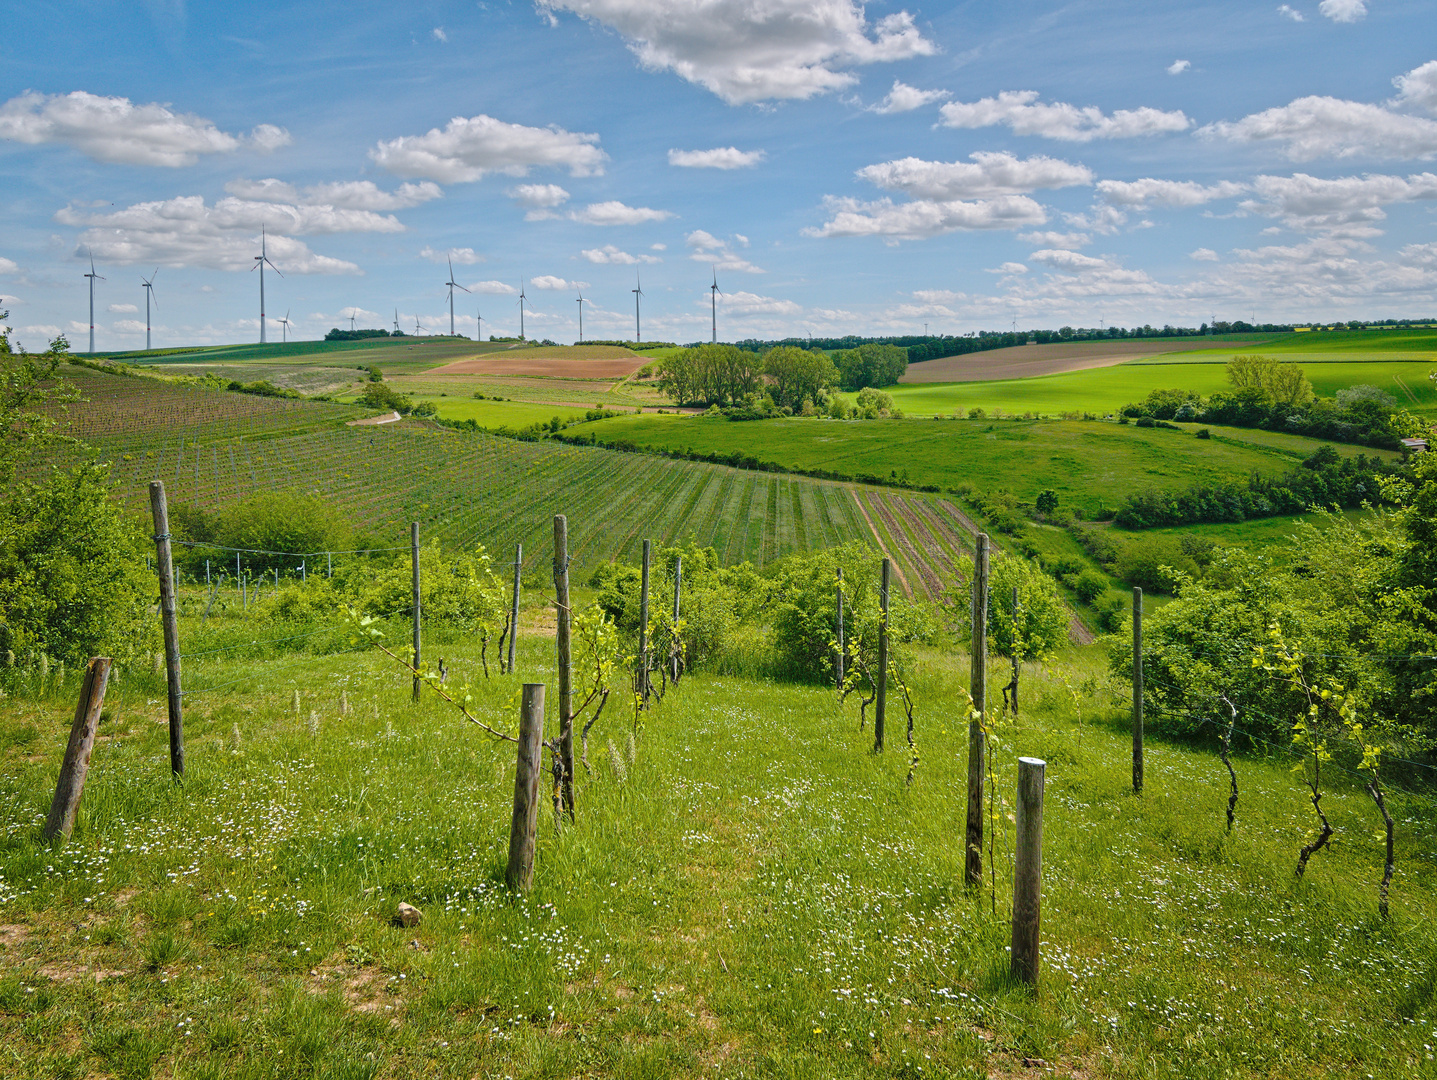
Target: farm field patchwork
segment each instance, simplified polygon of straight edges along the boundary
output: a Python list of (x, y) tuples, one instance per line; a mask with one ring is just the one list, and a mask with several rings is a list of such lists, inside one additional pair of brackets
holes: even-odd
[[(1139, 401), (1156, 389), (1183, 389), (1207, 396), (1229, 388), (1223, 367), (1235, 354), (1223, 351), (1200, 363), (1192, 362), (1190, 353), (1171, 363), (1126, 363), (1118, 366), (1026, 379), (965, 383), (907, 383), (888, 388), (898, 406), (913, 416), (950, 415), (977, 407), (1010, 415), (1035, 414), (1057, 416), (1072, 413), (1111, 414), (1126, 404)], [(1371, 360), (1336, 359), (1314, 363), (1300, 353), (1288, 357), (1302, 364), (1317, 393), (1329, 397), (1345, 387), (1360, 384), (1375, 385), (1392, 395), (1400, 405), (1426, 415), (1437, 417), (1437, 388), (1427, 376), (1437, 365), (1437, 356), (1424, 360), (1376, 356)]]

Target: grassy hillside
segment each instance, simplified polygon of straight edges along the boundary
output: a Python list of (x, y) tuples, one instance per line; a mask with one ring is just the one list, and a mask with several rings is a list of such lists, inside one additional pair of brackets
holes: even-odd
[[(110, 693), (75, 836), (60, 850), (38, 843), (76, 685), (0, 699), (0, 1036), (0, 1077), (565, 1077), (1153, 1077), (1427, 1076), (1437, 1020), (1432, 802), (1389, 793), (1400, 840), (1391, 921), (1375, 917), (1379, 822), (1367, 797), (1338, 773), (1323, 804), (1343, 841), (1318, 855), (1299, 884), (1292, 867), (1313, 822), (1302, 788), (1281, 761), (1239, 754), (1237, 829), (1224, 834), (1227, 775), (1209, 746), (1148, 745), (1146, 794), (1132, 796), (1120, 693), (1082, 663), (1027, 671), (1023, 719), (1003, 725), (994, 741), (993, 855), (976, 894), (962, 888), (966, 731), (952, 720), (967, 667), (962, 654), (919, 654), (911, 660), (919, 763), (911, 786), (900, 724), (883, 754), (829, 690), (694, 675), (633, 729), (631, 714), (612, 706), (591, 735), (588, 770), (578, 772), (578, 822), (561, 830), (543, 813), (533, 894), (515, 902), (502, 887), (515, 754), (427, 696), (410, 705), (408, 675), (377, 655), (248, 654), (187, 660), (187, 780), (167, 776), (163, 687), (148, 671), (126, 671)], [(1042, 988), (1033, 996), (1006, 977), (1015, 757), (1046, 759)], [(512, 731), (520, 680), (553, 683), (551, 635), (537, 633), (538, 597), (513, 676), (483, 680), (473, 642), (438, 638), (455, 678), (477, 681), (474, 709)], [(247, 633), (223, 619), (181, 624), (184, 649), (199, 653)], [(422, 910), (417, 929), (393, 924), (401, 900)]]
[[(869, 475), (950, 489), (965, 480), (986, 491), (1006, 490), (1028, 499), (1047, 487), (1058, 491), (1064, 504), (1095, 512), (1100, 505), (1116, 507), (1127, 493), (1146, 486), (1184, 486), (1203, 479), (1247, 476), (1251, 471), (1278, 472), (1291, 467), (1293, 458), (1276, 447), (1225, 440), (1197, 440), (1185, 432), (1085, 421), (1015, 421), (906, 420), (834, 421), (796, 418), (735, 423), (722, 418), (645, 415), (601, 420), (579, 428), (604, 443), (625, 440), (656, 449), (751, 456), (789, 468), (832, 471), (849, 476)], [(1311, 441), (1292, 439), (1289, 449)]]

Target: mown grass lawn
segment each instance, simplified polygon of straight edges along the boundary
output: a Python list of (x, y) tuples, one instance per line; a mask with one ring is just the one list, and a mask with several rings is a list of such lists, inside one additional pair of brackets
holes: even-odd
[[(710, 674), (689, 678), (638, 725), (617, 699), (593, 731), (572, 827), (543, 816), (534, 893), (516, 901), (502, 887), (515, 754), (434, 701), (410, 705), (408, 677), (377, 654), (196, 659), (186, 674), (192, 688), (239, 684), (188, 698), (188, 779), (169, 782), (162, 688), (148, 672), (126, 671), (110, 699), (76, 835), (61, 849), (38, 843), (69, 719), (74, 682), (33, 701), (19, 684), (0, 704), (5, 766), (0, 783), (0, 1077), (864, 1077), (891, 1076), (1264, 1077), (1433, 1075), (1437, 1028), (1432, 802), (1392, 795), (1401, 839), (1391, 921), (1377, 919), (1378, 819), (1365, 795), (1339, 778), (1324, 803), (1339, 833), (1298, 884), (1292, 866), (1313, 820), (1286, 762), (1241, 757), (1238, 828), (1223, 832), (1227, 775), (1209, 749), (1150, 742), (1145, 795), (1132, 795), (1123, 711), (1092, 654), (1024, 677), (1025, 716), (996, 733), (995, 889), (962, 890), (965, 657), (934, 650), (912, 658), (918, 760), (912, 785), (900, 713), (891, 712), (885, 753), (830, 691)], [(1011, 796), (1019, 753), (1046, 758), (1043, 984), (1035, 997), (1006, 979)], [(512, 728), (520, 679), (548, 680), (553, 721), (552, 642), (536, 629), (521, 640), (520, 675), (485, 681), (466, 643), (435, 643), (486, 719)], [(400, 900), (424, 911), (415, 930), (391, 923)], [(189, 619), (181, 637), (196, 652), (205, 639)]]

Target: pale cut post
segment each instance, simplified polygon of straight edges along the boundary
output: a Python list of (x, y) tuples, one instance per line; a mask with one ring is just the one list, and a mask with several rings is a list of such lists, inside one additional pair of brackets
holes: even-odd
[(507, 672), (511, 675), (515, 670), (515, 661), (517, 629), (520, 603), (521, 575), (523, 550), (521, 542), (516, 547), (510, 617), (510, 633), (507, 648)]
[(972, 607), (972, 654), (970, 692), (975, 716), (970, 717), (967, 781), (967, 803), (965, 883), (975, 889), (982, 884), (982, 848), (984, 835), (983, 812), (986, 740), (982, 719), (986, 714), (986, 686), (987, 668), (986, 633), (988, 608), (989, 558), (989, 536), (983, 532), (978, 538), (975, 550)]
[(71, 834), (82, 795), (112, 663), (111, 658), (91, 658), (82, 685), (69, 739), (58, 778), (56, 790), (42, 836), (47, 842), (58, 836), (68, 838)]
[[(673, 615), (673, 630), (675, 647), (679, 641), (677, 626), (680, 618), (681, 606), (680, 602), (682, 575), (682, 561), (681, 556), (676, 556), (674, 580)], [(677, 683), (679, 676), (679, 660), (678, 651), (676, 646), (671, 661), (672, 669), (670, 675), (672, 682)]]
[(844, 629), (844, 599), (842, 586), (843, 576), (842, 567), (837, 567), (836, 572), (836, 646), (835, 671), (836, 687), (841, 691), (845, 675), (844, 668), (845, 652)]
[(554, 579), (556, 590), (556, 615), (557, 677), (559, 698), (560, 756), (563, 771), (561, 804), (572, 820), (575, 816), (572, 711), (571, 620), (567, 543), (567, 523), (565, 515), (554, 515)]
[(421, 584), (419, 534), (419, 523), (415, 522), (411, 524), (413, 638), (413, 663), (414, 673), (412, 691), (412, 700), (417, 703), (420, 699), (422, 680), (419, 674), (421, 667)]
[(637, 693), (646, 704), (649, 693), (649, 653), (648, 632), (649, 610), (649, 582), (651, 559), (651, 540), (645, 539), (642, 543), (640, 617), (638, 658)]
[(1015, 821), (1016, 825), (1011, 950), (1011, 976), (1035, 988), (1039, 980), (1042, 865), (1042, 822), (1045, 770), (1045, 761), (1021, 756), (1019, 763)]
[(545, 686), (541, 684), (523, 684), (508, 862), (505, 877), (507, 886), (514, 891), (527, 891), (532, 887), (539, 800)]
[(165, 652), (170, 758), (173, 776), (182, 778), (184, 774), (184, 747), (180, 652), (177, 623), (175, 585), (165, 489), (162, 481), (155, 480), (150, 483), (150, 496), (157, 554), (157, 568), (160, 590), (160, 604)]
[(1133, 587), (1133, 679), (1132, 734), (1132, 779), (1134, 793), (1141, 793), (1143, 789), (1144, 758), (1143, 743), (1144, 736), (1143, 697), (1142, 612), (1142, 588)]
[(891, 564), (890, 559), (886, 557), (882, 560), (880, 590), (880, 615), (876, 685), (875, 689), (874, 750), (878, 752), (883, 750), (886, 704), (888, 648), (888, 610)]

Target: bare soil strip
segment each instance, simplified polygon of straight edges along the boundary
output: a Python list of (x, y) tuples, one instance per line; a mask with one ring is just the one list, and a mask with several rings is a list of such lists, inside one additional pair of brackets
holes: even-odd
[(913, 363), (899, 381), (903, 383), (964, 382), (1022, 378), (1111, 366), (1130, 360), (1174, 352), (1233, 348), (1240, 349), (1256, 343), (1224, 338), (1220, 343), (1211, 339), (1189, 339), (1081, 342), (1018, 346)]
[(913, 593), (904, 576), (898, 561), (888, 549), (869, 514), (857, 489), (850, 489), (852, 495), (877, 544), (884, 555), (889, 557), (906, 596), (911, 598)]
[(451, 375), (478, 374), (508, 376), (538, 376), (585, 379), (623, 379), (633, 374), (649, 361), (623, 348), (608, 346), (576, 346), (527, 349), (513, 353), (494, 353), (460, 360), (426, 371), (425, 375)]
[(903, 497), (886, 493), (878, 495), (874, 502), (890, 533), (896, 537), (923, 580), (925, 591), (930, 599), (946, 599), (944, 580), (934, 565), (935, 556), (943, 556), (941, 550), (914, 515)]

